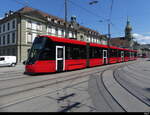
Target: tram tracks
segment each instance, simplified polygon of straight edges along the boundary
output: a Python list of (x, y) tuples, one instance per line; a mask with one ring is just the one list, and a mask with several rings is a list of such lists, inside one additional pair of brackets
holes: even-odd
[[(89, 74), (90, 72), (94, 73), (100, 70), (102, 70), (106, 68), (107, 68), (107, 66), (103, 67), (102, 68), (102, 65), (100, 69), (99, 67), (95, 69), (95, 68), (84, 69), (82, 70), (67, 72), (50, 74), (39, 76), (31, 76), (23, 75), (24, 76), (22, 77), (17, 77), (6, 79), (8, 78), (2, 79), (0, 79), (0, 90), (13, 88), (32, 84), (36, 83), (34, 84), (38, 83), (48, 81), (59, 79), (65, 78), (66, 76), (66, 78), (72, 76), (74, 76), (74, 74), (80, 74), (88, 72)], [(115, 65), (109, 65), (110, 67)], [(23, 76), (21, 75), (19, 75), (19, 76)], [(16, 76), (15, 74), (14, 76)]]
[[(125, 71), (122, 67), (120, 71), (118, 71), (118, 70), (114, 72), (115, 76), (114, 77), (117, 82), (129, 92), (134, 96), (140, 100), (142, 102), (148, 106), (150, 106), (150, 101), (148, 101), (150, 96), (150, 92), (146, 91), (145, 89), (150, 87), (150, 78), (149, 80), (146, 76), (145, 78), (142, 74), (138, 75), (134, 73), (138, 72), (135, 70), (131, 72), (132, 71), (128, 71), (132, 68), (129, 68), (129, 64), (127, 67), (130, 69)], [(134, 82), (132, 81), (133, 79), (134, 81)]]
[[(96, 72), (98, 70), (93, 71), (92, 69), (91, 71), (84, 73), (86, 72), (79, 73), (77, 73), (81, 75), (77, 75), (71, 74), (67, 76), (50, 79), (47, 79), (42, 81), (34, 82), (33, 84), (33, 82), (25, 84), (20, 85), (18, 86), (8, 87), (1, 89), (0, 90), (0, 102), (5, 102), (0, 104), (1, 105), (0, 108), (3, 108), (9, 106), (7, 105), (11, 105), (15, 103), (18, 103), (18, 98), (15, 98), (16, 95), (20, 95), (21, 97), (21, 95), (27, 99), (27, 101), (30, 97), (34, 97), (32, 96), (34, 92), (38, 93), (37, 92), (40, 94), (37, 94), (36, 96), (41, 94), (41, 92), (39, 93), (39, 91), (37, 91), (48, 87), (54, 85), (62, 83), (73, 80), (77, 79), (81, 79), (83, 77), (88, 77), (89, 74), (91, 73), (91, 74)], [(27, 95), (24, 93), (27, 93), (30, 92), (30, 96), (28, 93)], [(2, 101), (4, 100), (8, 100), (6, 102)], [(25, 89), (25, 87), (27, 84), (28, 86)], [(25, 99), (19, 99), (21, 101)], [(56, 89), (55, 87), (54, 89)], [(42, 83), (44, 84), (41, 84)], [(47, 90), (46, 91), (47, 93)]]
[(114, 97), (106, 86), (104, 80), (103, 76), (104, 77), (106, 77), (102, 74), (105, 74), (103, 73), (109, 70), (115, 70), (125, 65), (123, 64), (124, 65), (119, 65), (113, 68), (110, 68), (106, 70), (104, 70), (100, 73), (99, 77), (97, 77), (96, 81), (99, 92), (99, 93), (105, 101), (107, 105), (108, 106), (104, 106), (108, 109), (105, 111), (110, 112), (119, 112), (117, 111), (124, 112), (128, 112), (126, 110)]
[[(9, 89), (15, 88), (23, 86), (36, 84), (49, 81), (56, 80), (58, 79), (59, 80), (66, 78), (70, 78), (70, 76), (78, 76), (73, 74), (85, 74), (85, 71), (81, 72), (75, 71), (77, 72), (73, 71), (76, 73), (71, 74), (69, 72), (67, 76), (65, 73), (52, 74), (50, 75), (36, 76), (32, 76), (28, 77), (27, 75), (27, 77), (17, 78), (5, 80), (0, 81), (0, 91), (4, 90)], [(89, 71), (87, 69), (86, 74), (87, 76), (90, 72), (91, 74), (96, 72), (101, 69), (97, 69), (93, 70), (93, 69)], [(10, 86), (6, 85), (6, 86), (3, 84), (8, 84), (8, 82), (10, 83), (11, 81), (11, 85)], [(21, 80), (21, 81), (18, 80), (22, 79)], [(14, 84), (17, 83), (17, 85)], [(19, 81), (16, 81), (17, 80)]]
[[(145, 105), (150, 106), (150, 102), (146, 100), (150, 99), (149, 98), (150, 94), (149, 94), (145, 91), (143, 90), (139, 87), (135, 85), (131, 82), (128, 81), (121, 77), (120, 76), (118, 72), (113, 73), (115, 74), (114, 80), (115, 79), (116, 80), (119, 85), (120, 83), (121, 88), (122, 87), (128, 92), (135, 97), (140, 101), (145, 104)], [(128, 77), (133, 77), (131, 75)], [(121, 75), (125, 77), (127, 76)]]
[[(64, 90), (64, 86), (63, 88), (58, 88), (57, 85), (59, 84), (56, 84), (52, 87), (48, 87), (42, 91), (38, 91), (38, 93), (36, 89), (34, 92), (31, 93), (37, 92), (36, 93), (38, 94), (32, 95), (34, 94), (29, 95), (28, 93), (27, 97), (20, 99), (11, 101), (11, 102), (3, 104), (4, 105), (0, 105), (0, 110), (1, 110), (8, 107), (12, 106), (16, 104), (22, 103), (30, 100), (36, 98), (43, 96), (49, 94), (47, 95), (53, 94), (58, 92), (62, 92), (60, 91)], [(66, 90), (68, 88), (70, 88), (83, 83), (86, 82), (88, 82), (88, 80), (84, 81), (81, 81), (77, 83), (75, 83), (67, 87), (66, 86)], [(58, 97), (58, 96), (54, 97), (49, 97), (57, 101)], [(54, 89), (52, 90), (48, 89), (50, 88)], [(27, 94), (22, 94), (25, 95)]]
[[(145, 91), (146, 90), (143, 90), (142, 86), (138, 84), (140, 83), (144, 85), (145, 85), (144, 81), (140, 80), (144, 77), (138, 76), (140, 75), (134, 74), (137, 72), (131, 72), (129, 71), (131, 68), (128, 67), (133, 65), (134, 64), (127, 65), (129, 64), (125, 64), (124, 66), (120, 68), (114, 69), (113, 73), (113, 77), (118, 84), (130, 94), (134, 97), (139, 100), (139, 102), (143, 103), (143, 104), (145, 107), (145, 109), (149, 107), (150, 107), (150, 102), (148, 101), (150, 96), (150, 93)], [(130, 69), (127, 71), (127, 69), (125, 72), (124, 68), (126, 67)], [(148, 85), (148, 80), (147, 83)], [(135, 64), (137, 64), (136, 62)], [(148, 108), (147, 110), (149, 110)], [(144, 111), (144, 108), (143, 109)]]
[[(123, 79), (127, 77), (127, 76), (129, 77), (131, 76), (132, 78), (131, 73), (126, 74), (126, 76), (121, 73), (118, 72), (118, 69), (126, 67), (128, 65), (128, 66), (132, 65), (132, 63), (130, 64), (129, 65), (125, 63), (124, 65), (113, 67), (115, 68), (110, 68), (107, 70), (102, 71), (100, 75), (99, 80), (97, 80), (97, 85), (99, 90), (101, 90), (100, 93), (102, 90), (101, 91), (102, 88), (98, 85), (102, 84), (105, 89), (109, 94), (114, 101), (121, 109), (118, 109), (126, 112), (131, 110), (133, 109), (126, 109), (129, 107), (126, 107), (127, 105), (126, 106), (127, 102), (124, 106), (122, 102), (123, 101), (116, 100), (116, 95), (112, 95), (115, 93), (113, 91), (113, 93), (111, 92), (113, 88), (115, 86), (114, 84), (115, 82), (117, 83), (126, 91), (138, 100), (139, 100), (139, 104), (141, 102), (143, 103), (145, 108), (143, 108), (143, 110), (149, 110), (148, 107), (150, 106), (150, 102), (146, 101), (149, 99), (149, 95), (145, 96), (147, 94), (143, 93), (145, 92), (139, 91), (137, 87), (132, 87), (135, 85), (131, 83), (129, 83), (129, 80), (127, 81)], [(116, 111), (116, 109), (112, 103), (109, 96), (109, 100), (107, 96), (108, 96), (106, 92), (103, 92), (102, 96), (106, 103), (107, 103), (107, 108), (109, 108), (105, 111), (109, 111), (114, 112)], [(108, 70), (112, 71), (113, 75), (112, 75), (114, 80), (115, 80), (115, 81), (109, 83), (109, 86), (108, 84), (109, 81), (106, 81), (104, 82), (104, 78), (103, 73), (104, 75), (105, 71), (110, 71)], [(142, 108), (139, 107), (142, 107), (142, 105), (138, 107), (141, 109), (142, 111)], [(137, 109), (135, 107), (133, 111)], [(137, 64), (135, 63), (137, 62), (133, 63), (133, 64)], [(130, 107), (132, 105), (131, 103)], [(112, 87), (112, 88), (108, 88), (111, 87)], [(106, 84), (105, 82), (106, 82), (107, 82)], [(105, 85), (107, 84), (107, 86)], [(106, 78), (106, 75), (105, 76)]]
[[(36, 97), (42, 94), (40, 91), (42, 89), (48, 88), (48, 87), (59, 84), (70, 81), (78, 79), (81, 79), (83, 77), (88, 77), (89, 74), (92, 74), (98, 72), (96, 71), (101, 72), (100, 70), (106, 69), (106, 67), (102, 67), (104, 68), (97, 69), (93, 69), (89, 71), (83, 72), (78, 72), (79, 75), (70, 74), (66, 76), (61, 76), (61, 73), (59, 77), (58, 75), (57, 78), (46, 79), (46, 80), (34, 82), (33, 84), (33, 82), (25, 84), (22, 84), (17, 86), (15, 85), (16, 86), (7, 87), (0, 89), (0, 102), (4, 102), (2, 103), (0, 103), (0, 109), (3, 108), (7, 107), (8, 106), (15, 105), (13, 104), (17, 103), (30, 99), (34, 97)], [(43, 94), (46, 94), (47, 93), (49, 89), (46, 89)], [(28, 86), (25, 89), (25, 87), (27, 84)], [(20, 98), (20, 97), (25, 97), (21, 99)], [(58, 87), (53, 88), (55, 89)], [(34, 92), (35, 94), (33, 97)], [(43, 83), (43, 84), (40, 83), (44, 82)], [(17, 96), (18, 94), (19, 96), (19, 97)], [(112, 68), (112, 65), (109, 66), (111, 66)], [(5, 100), (7, 101), (4, 101)], [(114, 65), (115, 66), (114, 64), (113, 67)]]
[[(69, 74), (69, 76), (62, 77), (60, 78), (56, 78), (48, 79), (40, 81), (28, 83), (14, 86), (13, 87), (9, 87), (1, 89), (0, 90), (0, 98), (3, 97), (19, 93), (27, 91), (32, 90), (39, 88), (42, 88), (50, 85), (57, 84), (67, 81), (70, 81), (75, 79), (79, 79), (79, 78), (88, 76), (89, 74), (93, 74), (89, 72), (87, 72), (84, 76), (84, 73), (79, 75), (72, 75), (71, 78)], [(5, 93), (6, 92), (10, 92), (8, 93)], [(12, 90), (12, 93), (10, 93), (11, 92)], [(55, 80), (57, 81), (54, 81)], [(3, 92), (4, 91), (4, 94)]]
[[(49, 93), (53, 93), (57, 91), (63, 90), (64, 88), (66, 89), (72, 87), (72, 86), (80, 84), (80, 82), (73, 85), (72, 84), (74, 81), (75, 80), (87, 77), (89, 77), (89, 75), (95, 74), (99, 74), (104, 71), (110, 69), (111, 69), (117, 66), (119, 67), (120, 63), (119, 65), (110, 65), (109, 67), (99, 68), (95, 70), (93, 69), (89, 71), (77, 72), (76, 75), (72, 74), (66, 75), (67, 76), (62, 76), (63, 73), (60, 74), (55, 78), (46, 79), (41, 81), (32, 82), (18, 85), (19, 86), (14, 85), (13, 87), (7, 87), (0, 89), (0, 109), (2, 109), (16, 104), (19, 103), (35, 98)], [(65, 82), (67, 83), (68, 81), (69, 85), (66, 86), (62, 85), (62, 87), (57, 87), (58, 84), (64, 84)], [(39, 76), (35, 76), (33, 77), (37, 77)], [(47, 76), (43, 76), (41, 77), (45, 77)], [(98, 82), (97, 80), (97, 84), (98, 86)], [(2, 93), (3, 91), (3, 95)]]

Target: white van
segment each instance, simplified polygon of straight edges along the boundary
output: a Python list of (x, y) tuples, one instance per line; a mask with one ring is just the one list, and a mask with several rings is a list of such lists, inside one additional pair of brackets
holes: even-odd
[(16, 56), (0, 56), (0, 66), (10, 66), (14, 67), (16, 64)]

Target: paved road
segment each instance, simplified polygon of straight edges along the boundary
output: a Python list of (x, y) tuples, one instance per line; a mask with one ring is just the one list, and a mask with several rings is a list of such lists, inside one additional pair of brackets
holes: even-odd
[[(126, 63), (122, 64), (116, 64), (98, 67), (81, 70), (65, 72), (62, 73), (33, 76), (24, 75), (24, 66), (21, 64), (13, 68), (6, 67), (4, 68), (0, 68), (0, 111), (3, 112), (62, 112), (60, 111), (69, 112), (119, 112), (130, 111), (128, 112), (140, 111), (145, 112), (150, 111), (148, 103), (149, 103), (150, 91), (150, 81), (149, 75), (150, 61), (146, 61), (145, 59), (139, 59), (141, 60)], [(115, 67), (119, 67), (122, 66), (121, 68), (114, 69)], [(133, 106), (138, 103), (138, 106)], [(129, 101), (130, 99), (135, 101)], [(138, 91), (136, 90), (138, 87)]]

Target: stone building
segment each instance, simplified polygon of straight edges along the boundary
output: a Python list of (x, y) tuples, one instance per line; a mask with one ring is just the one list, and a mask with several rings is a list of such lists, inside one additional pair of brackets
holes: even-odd
[(144, 55), (149, 58), (150, 58), (150, 44), (142, 44), (144, 45), (140, 45), (138, 49), (138, 56), (142, 57), (140, 56)]
[(120, 48), (125, 48), (134, 49), (135, 45), (135, 42), (133, 41), (132, 30), (132, 25), (131, 27), (130, 22), (131, 21), (127, 20), (127, 24), (125, 28), (125, 36), (123, 37), (112, 38), (110, 41), (111, 45), (113, 46), (122, 47)]
[[(21, 62), (27, 59), (28, 51), (30, 48), (33, 42), (35, 37), (39, 35), (49, 35), (61, 37), (65, 37), (65, 21), (62, 19), (58, 17), (50, 15), (39, 10), (31, 8), (32, 7), (23, 7), (23, 8), (15, 12), (11, 11), (8, 12), (10, 13), (6, 13), (4, 18), (0, 20), (0, 55), (12, 55), (17, 56), (17, 62)], [(68, 38), (71, 38), (79, 40), (84, 41), (102, 44), (107, 44), (107, 40), (105, 36), (103, 36), (98, 32), (80, 25), (75, 22), (76, 21), (75, 17), (72, 17), (71, 21), (66, 23), (68, 24), (67, 30)]]

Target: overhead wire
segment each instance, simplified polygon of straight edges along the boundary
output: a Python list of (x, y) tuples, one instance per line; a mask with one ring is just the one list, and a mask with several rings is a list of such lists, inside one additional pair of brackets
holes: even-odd
[[(112, 0), (110, 8), (109, 19), (107, 19), (104, 17), (99, 15), (94, 12), (93, 12), (90, 10), (74, 2), (70, 0), (67, 2), (69, 2), (79, 8), (85, 11), (89, 14), (94, 16), (98, 18), (102, 18), (100, 20), (100, 22), (110, 21), (111, 25), (119, 32), (117, 33), (121, 33), (118, 31), (118, 28), (117, 30), (114, 24), (113, 25), (111, 21), (112, 17), (112, 14), (113, 10), (114, 0)], [(10, 0), (17, 3), (18, 4), (22, 4), (20, 5), (27, 6), (32, 6), (30, 5), (29, 5), (29, 1), (26, 0), (26, 1)], [(101, 21), (102, 20), (104, 21)]]
[(111, 21), (113, 8), (114, 2), (114, 0), (112, 0), (110, 8), (109, 20)]
[(30, 2), (26, 0), (24, 1), (14, 0), (10, 0), (18, 4), (25, 6), (30, 6), (29, 3)]
[(94, 17), (103, 18), (101, 19), (105, 20), (107, 19), (99, 15), (94, 12), (93, 12), (90, 10), (74, 2), (70, 0), (69, 2), (72, 4), (85, 11), (91, 15), (96, 16)]

